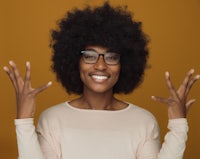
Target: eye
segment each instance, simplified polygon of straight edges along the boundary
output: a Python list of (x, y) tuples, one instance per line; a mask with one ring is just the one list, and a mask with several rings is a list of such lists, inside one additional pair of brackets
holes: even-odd
[(96, 57), (94, 55), (84, 54), (84, 58), (89, 60), (96, 59)]
[(86, 60), (96, 60), (97, 56), (96, 52), (92, 51), (84, 51), (83, 56), (85, 59)]
[(107, 59), (105, 60), (112, 61), (118, 61), (120, 57), (119, 54), (115, 53), (107, 53), (105, 58)]

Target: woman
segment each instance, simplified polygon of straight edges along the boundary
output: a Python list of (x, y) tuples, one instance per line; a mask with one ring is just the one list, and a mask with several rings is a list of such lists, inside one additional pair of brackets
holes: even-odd
[(4, 67), (15, 88), (17, 96), (17, 119), (15, 119), (19, 156), (20, 159), (125, 159), (179, 159), (183, 157), (188, 128), (186, 117), (188, 108), (194, 103), (194, 99), (187, 101), (186, 100), (191, 87), (200, 77), (199, 75), (192, 77), (194, 71), (192, 68), (187, 74), (177, 92), (171, 83), (168, 71), (165, 75), (171, 98), (152, 97), (153, 100), (168, 104), (169, 126), (168, 124), (169, 131), (165, 137), (165, 142), (160, 146), (159, 129), (155, 118), (151, 113), (137, 106), (115, 98), (113, 94), (120, 93), (131, 93), (142, 81), (149, 53), (147, 47), (148, 39), (142, 31), (140, 22), (136, 22), (129, 11), (122, 7), (112, 7), (107, 1), (104, 5), (96, 8), (87, 7), (81, 10), (75, 9), (67, 14), (58, 24), (59, 29), (52, 31), (52, 41), (51, 46), (53, 49), (52, 63), (52, 68), (61, 83), (68, 93), (74, 93), (80, 95), (80, 97), (71, 101), (67, 101), (47, 109), (41, 114), (36, 131), (33, 122), (35, 107), (35, 96), (50, 86), (51, 82), (39, 88), (32, 88), (30, 80), (30, 63), (26, 62), (26, 74), (23, 80), (15, 63), (10, 61), (11, 69)]

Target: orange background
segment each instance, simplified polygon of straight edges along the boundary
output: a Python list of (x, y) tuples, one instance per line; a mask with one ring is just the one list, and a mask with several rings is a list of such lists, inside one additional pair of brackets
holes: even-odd
[[(143, 29), (151, 37), (151, 42), (149, 46), (150, 50), (150, 57), (149, 61), (151, 68), (147, 69), (145, 78), (143, 84), (135, 91), (131, 94), (126, 96), (124, 95), (117, 96), (120, 98), (138, 105), (147, 109), (155, 115), (160, 125), (162, 139), (167, 130), (167, 115), (166, 106), (155, 102), (150, 99), (150, 95), (157, 95), (166, 97), (169, 95), (164, 78), (164, 72), (168, 70), (171, 74), (175, 87), (180, 84), (187, 71), (191, 68), (195, 69), (196, 73), (200, 73), (200, 69), (199, 65), (200, 57), (200, 0), (153, 0), (149, 1), (141, 0), (110, 0), (111, 4), (128, 5), (129, 10), (132, 10), (136, 19), (143, 22)], [(48, 46), (49, 44), (50, 30), (55, 27), (56, 21), (62, 17), (66, 11), (75, 7), (82, 7), (86, 4), (94, 5), (101, 4), (103, 0), (36, 0), (32, 1), (22, 0), (13, 1), (1, 0), (0, 3), (0, 67), (7, 65), (9, 60), (14, 60), (17, 64), (23, 74), (25, 70), (25, 63), (27, 60), (31, 61), (32, 67), (32, 83), (34, 87), (39, 86), (52, 80), (53, 84), (49, 89), (42, 93), (37, 98), (37, 104), (36, 121), (40, 112), (48, 107), (61, 102), (75, 97), (67, 95), (60, 85), (56, 82), (54, 74), (50, 71), (50, 65), (51, 51)], [(15, 134), (15, 128), (13, 122), (16, 110), (15, 105), (15, 94), (11, 84), (7, 76), (4, 71), (0, 68), (0, 158), (9, 159), (17, 159), (17, 150)], [(200, 143), (200, 129), (199, 125), (200, 101), (200, 82), (196, 83), (191, 92), (190, 97), (195, 97), (197, 100), (190, 111), (188, 117), (190, 128), (188, 141), (184, 159), (199, 159), (200, 153), (199, 149)]]

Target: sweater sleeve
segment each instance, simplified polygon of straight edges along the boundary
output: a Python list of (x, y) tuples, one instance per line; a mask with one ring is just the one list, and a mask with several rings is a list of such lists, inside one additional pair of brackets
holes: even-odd
[[(58, 142), (54, 136), (49, 131), (47, 121), (43, 120), (39, 124), (37, 133), (36, 133), (34, 124), (32, 118), (28, 119), (16, 119), (15, 121), (17, 137), (19, 157), (19, 159), (57, 159), (61, 159), (61, 150)], [(187, 139), (188, 126), (187, 121), (184, 117), (180, 119), (176, 119), (170, 120), (168, 124), (169, 132), (165, 136), (165, 140), (160, 149), (159, 138), (158, 128), (155, 124), (151, 129), (151, 132), (145, 140), (138, 148), (138, 155), (137, 159), (182, 159), (184, 152), (185, 148), (185, 144)]]
[(169, 132), (165, 135), (165, 139), (163, 144), (162, 145), (161, 149), (158, 155), (158, 159), (182, 159), (185, 150), (187, 138), (188, 126), (187, 120), (184, 118), (179, 118), (181, 119), (177, 119), (169, 120), (168, 126)]
[(177, 119), (169, 120), (168, 124), (168, 128), (169, 130), (165, 136), (164, 141), (160, 149), (159, 140), (158, 128), (156, 125), (152, 127), (149, 129), (148, 134), (143, 140), (142, 144), (139, 146), (138, 157), (137, 159), (183, 159), (183, 156), (185, 148), (187, 137), (188, 127), (187, 120), (184, 118), (179, 118), (181, 119)]
[(36, 132), (34, 124), (32, 117), (27, 119), (15, 119), (16, 130), (17, 138), (18, 149), (19, 157), (18, 159), (59, 159), (58, 154), (56, 151), (56, 145), (53, 138), (52, 137), (50, 132), (49, 134), (49, 130), (47, 125), (45, 125), (44, 121), (40, 124), (38, 124), (38, 129)]
[(35, 131), (35, 128), (34, 123), (32, 118), (29, 118), (25, 119), (15, 119), (16, 130), (18, 149), (18, 159), (45, 159), (41, 150), (37, 135)]

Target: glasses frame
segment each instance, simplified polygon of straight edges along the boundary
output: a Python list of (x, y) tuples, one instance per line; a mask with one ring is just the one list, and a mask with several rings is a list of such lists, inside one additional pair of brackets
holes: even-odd
[(116, 53), (115, 54), (119, 55), (119, 59), (117, 63), (116, 64), (112, 64), (108, 63), (107, 62), (105, 58), (105, 55), (108, 54), (109, 54), (109, 52), (101, 53), (99, 53), (93, 50), (85, 50), (81, 51), (81, 53), (83, 56), (85, 52), (90, 51), (95, 53), (98, 54), (98, 57), (95, 62), (86, 62), (84, 58), (83, 59), (84, 62), (88, 64), (93, 64), (97, 63), (101, 55), (103, 58), (104, 62), (108, 65), (115, 65), (119, 64), (120, 60), (120, 54)]

